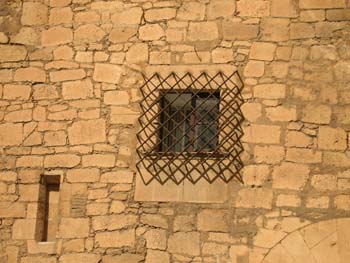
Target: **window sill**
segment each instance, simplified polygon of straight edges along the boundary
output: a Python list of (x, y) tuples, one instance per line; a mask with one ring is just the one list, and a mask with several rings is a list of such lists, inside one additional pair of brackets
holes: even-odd
[(59, 254), (61, 250), (62, 246), (62, 240), (49, 241), (45, 242), (40, 242), (33, 240), (27, 240), (27, 247), (29, 254), (38, 254), (42, 253), (52, 255)]

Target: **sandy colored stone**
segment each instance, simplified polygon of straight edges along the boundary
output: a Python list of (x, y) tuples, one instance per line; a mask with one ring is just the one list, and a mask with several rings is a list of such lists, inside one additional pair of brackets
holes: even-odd
[(147, 62), (148, 60), (148, 45), (144, 43), (137, 43), (132, 46), (131, 46), (126, 54), (126, 61), (129, 63), (138, 63)]
[(307, 165), (284, 162), (279, 166), (276, 167), (273, 172), (273, 188), (284, 189), (298, 190), (302, 190), (305, 186), (309, 176), (310, 170), (308, 166)]
[(33, 26), (46, 24), (48, 20), (48, 7), (44, 4), (37, 2), (27, 2), (23, 3), (23, 11), (21, 19), (21, 23), (24, 25)]
[(274, 144), (278, 144), (280, 141), (281, 130), (279, 126), (271, 125), (266, 125), (254, 124), (250, 126), (245, 128), (244, 137), (243, 135), (242, 141), (250, 143), (259, 143)]
[(84, 238), (89, 236), (89, 219), (87, 218), (62, 218), (60, 222), (59, 229), (59, 236), (62, 238)]
[(296, 107), (291, 107), (277, 106), (279, 107), (274, 107), (266, 108), (266, 116), (272, 121), (283, 121), (281, 122), (295, 121), (297, 118), (297, 114)]
[(295, 148), (288, 148), (286, 154), (286, 160), (289, 161), (299, 163), (306, 163), (312, 164), (317, 163), (321, 163), (322, 159), (322, 152), (318, 151), (315, 151), (311, 149)]
[(226, 211), (220, 210), (211, 210), (207, 209), (202, 211), (197, 215), (197, 227), (199, 231), (204, 231), (204, 232), (208, 231), (219, 232), (227, 232), (228, 230), (228, 215)]
[(332, 112), (331, 108), (327, 105), (315, 104), (308, 104), (303, 110), (303, 112), (302, 121), (311, 123), (320, 124), (329, 124), (331, 117)]
[(308, 22), (323, 21), (325, 20), (325, 10), (305, 10), (300, 12), (300, 20), (304, 22)]
[(117, 25), (136, 25), (140, 24), (140, 21), (143, 13), (142, 9), (138, 7), (133, 7), (135, 8), (127, 8), (129, 9), (122, 11), (124, 12), (118, 12), (112, 15), (111, 19), (114, 24)]
[(280, 194), (282, 195), (278, 195), (276, 202), (276, 206), (281, 207), (298, 207), (301, 205), (301, 201), (299, 196), (295, 195), (290, 195)]
[(22, 143), (23, 137), (23, 128), (22, 124), (13, 124), (7, 123), (9, 124), (0, 124), (0, 145), (3, 146), (19, 145)]
[[(110, 32), (109, 39), (112, 43), (117, 43), (128, 42), (128, 40), (137, 34), (137, 28), (133, 27), (116, 27)], [(153, 33), (156, 35), (157, 34), (157, 30)], [(152, 34), (152, 32), (144, 32), (147, 34), (149, 33)], [(150, 37), (154, 37), (154, 35), (150, 35)], [(149, 37), (147, 35), (146, 34), (145, 38)], [(156, 25), (149, 25), (152, 26), (158, 26)]]
[(299, 5), (300, 8), (305, 9), (314, 9), (333, 8), (341, 8), (346, 7), (346, 1), (344, 0), (300, 0)]
[(218, 28), (217, 24), (214, 22), (190, 22), (189, 27), (188, 35), (187, 37), (189, 41), (212, 41), (218, 39), (219, 35)]
[(8, 84), (3, 86), (3, 99), (8, 100), (28, 100), (30, 96), (31, 91), (31, 87), (28, 85), (16, 85)]
[(337, 177), (336, 175), (328, 174), (315, 174), (317, 175), (313, 175), (311, 182), (311, 186), (315, 189), (319, 191), (336, 191), (337, 189)]
[(63, 131), (51, 131), (53, 132), (49, 132), (45, 133), (44, 137), (44, 141), (45, 145), (49, 146), (53, 146), (66, 145), (67, 141), (67, 136), (65, 132)]
[(241, 106), (241, 110), (243, 114), (243, 115), (246, 119), (247, 120), (251, 122), (254, 122), (261, 117), (262, 113), (262, 107), (260, 103), (256, 103), (252, 102), (253, 103), (245, 103)]
[(29, 239), (34, 239), (35, 235), (35, 228), (36, 220), (34, 219), (16, 219), (12, 227), (12, 238), (16, 240)]
[(170, 263), (170, 258), (169, 253), (162, 251), (148, 249), (147, 251), (145, 263)]
[(37, 85), (33, 86), (33, 96), (34, 100), (41, 100), (52, 99), (56, 99), (59, 97), (58, 92), (55, 86), (42, 84)]
[(171, 64), (171, 53), (169, 52), (151, 52), (150, 55), (150, 64), (155, 64), (160, 65)]
[(27, 257), (22, 257), (20, 262), (23, 263), (55, 263), (57, 262), (56, 258), (52, 257), (33, 256), (29, 256)]
[(98, 42), (102, 40), (102, 39), (106, 34), (106, 32), (96, 25), (90, 24), (87, 25), (83, 25), (77, 28), (74, 32), (74, 40), (77, 44), (92, 43)]
[(165, 230), (155, 229), (151, 229), (144, 234), (144, 236), (146, 240), (146, 247), (149, 249), (154, 249), (165, 250), (167, 245), (167, 234)]
[(82, 69), (72, 69), (70, 70), (63, 70), (50, 72), (50, 80), (53, 82), (58, 82), (74, 80), (82, 79), (86, 76), (86, 72)]
[(223, 34), (223, 38), (226, 40), (249, 40), (253, 39), (257, 37), (259, 32), (259, 27), (256, 25), (252, 25), (235, 22), (231, 21), (228, 21), (224, 20), (222, 26)]
[(167, 229), (168, 227), (168, 223), (166, 219), (161, 215), (143, 214), (140, 219), (140, 222), (146, 225), (152, 226), (154, 227)]
[(326, 46), (320, 45), (322, 46), (312, 46), (310, 50), (310, 58), (313, 60), (336, 60), (337, 58), (337, 54), (336, 47), (332, 45), (328, 45)]
[(244, 182), (246, 185), (257, 186), (263, 186), (268, 179), (270, 172), (270, 168), (266, 165), (248, 165), (243, 168), (243, 169), (242, 173)]
[(13, 79), (13, 71), (11, 70), (6, 69), (4, 70), (0, 70), (0, 83), (7, 82), (11, 82)]
[(339, 61), (334, 67), (334, 73), (337, 80), (348, 81), (350, 80), (350, 62), (346, 61)]
[(250, 59), (261, 60), (268, 61), (272, 61), (274, 57), (274, 54), (276, 49), (276, 45), (272, 43), (262, 42), (254, 42), (251, 48), (250, 55)]
[(170, 253), (183, 254), (193, 256), (198, 256), (200, 253), (200, 237), (198, 232), (178, 232), (169, 236), (168, 243), (168, 250)]
[(121, 255), (113, 256), (111, 255), (103, 256), (102, 261), (102, 263), (138, 263), (145, 259), (144, 258), (142, 255), (134, 254), (128, 254), (124, 253)]
[(267, 41), (272, 41), (276, 42), (285, 41), (289, 39), (289, 23), (290, 23), (289, 19), (283, 18), (263, 18), (261, 24), (262, 36), (262, 40)]
[(24, 60), (27, 56), (27, 51), (25, 47), (17, 45), (0, 45), (0, 62), (13, 61), (19, 61)]
[(113, 84), (118, 83), (122, 73), (122, 69), (120, 66), (109, 64), (104, 64), (96, 63), (95, 66), (93, 77), (94, 80), (100, 82), (112, 83)]
[(331, 150), (345, 150), (347, 147), (347, 132), (340, 128), (334, 128), (322, 126), (319, 129), (318, 142), (318, 146), (320, 149)]
[(131, 230), (116, 231), (106, 232), (97, 233), (95, 239), (95, 240), (97, 247), (108, 248), (134, 247), (135, 241), (135, 230), (131, 229)]
[(27, 68), (21, 68), (15, 71), (14, 80), (16, 81), (20, 81), (39, 82), (45, 82), (46, 80), (46, 74), (44, 70), (35, 67), (31, 67)]
[(140, 27), (139, 30), (139, 39), (147, 41), (158, 40), (164, 36), (164, 31), (162, 27), (160, 25), (156, 24), (147, 24), (145, 25)]
[(133, 182), (134, 174), (132, 171), (124, 170), (120, 170), (118, 171), (112, 172), (108, 172), (104, 173), (101, 175), (101, 179), (100, 181), (104, 183), (131, 183)]
[(298, 5), (297, 1), (293, 0), (272, 0), (271, 5), (271, 15), (274, 17), (288, 17), (294, 18), (298, 16)]
[(312, 143), (312, 137), (309, 136), (301, 132), (295, 131), (289, 131), (287, 134), (286, 140), (287, 144), (286, 144), (287, 146), (302, 147), (307, 147), (311, 145)]
[(320, 196), (322, 197), (311, 197), (307, 199), (306, 206), (308, 208), (325, 209), (327, 209), (329, 206), (329, 201), (330, 203), (329, 197), (325, 196)]
[(221, 17), (229, 17), (233, 15), (235, 11), (236, 5), (235, 1), (227, 0), (212, 0), (207, 6), (207, 15), (208, 19), (215, 19)]
[(203, 20), (205, 15), (205, 5), (202, 3), (194, 1), (190, 1), (188, 2), (184, 2), (179, 9), (176, 16), (177, 20), (194, 21), (196, 21)]
[(95, 168), (91, 168), (87, 169), (71, 169), (67, 171), (67, 181), (70, 182), (74, 183), (79, 182), (88, 183), (93, 182), (97, 182), (99, 181), (100, 173), (99, 169)]
[(212, 59), (213, 63), (227, 63), (232, 61), (233, 59), (233, 54), (232, 49), (226, 48), (217, 48), (212, 51)]
[(82, 159), (82, 166), (85, 167), (114, 167), (115, 163), (115, 155), (111, 154), (92, 154), (90, 155), (84, 155)]
[(25, 217), (26, 213), (26, 208), (24, 204), (25, 203), (15, 202), (0, 202), (0, 218), (18, 218)]
[(93, 86), (90, 80), (88, 79), (84, 79), (86, 80), (79, 80), (75, 81), (65, 82), (62, 85), (62, 94), (63, 98), (67, 100), (74, 99), (86, 99), (93, 96)]
[(265, 65), (263, 61), (260, 61), (250, 60), (247, 64), (244, 70), (244, 73), (243, 73), (245, 77), (262, 77), (264, 74), (265, 69)]
[(292, 23), (290, 26), (290, 38), (293, 39), (305, 39), (312, 38), (315, 36), (315, 32), (314, 28), (312, 24), (304, 23)]
[(164, 20), (169, 20), (174, 18), (176, 14), (176, 9), (172, 8), (160, 8), (158, 9), (152, 9), (146, 10), (145, 15), (145, 20), (148, 22), (156, 22)]
[(54, 8), (50, 10), (49, 23), (49, 24), (53, 25), (66, 24), (71, 23), (73, 18), (73, 13), (70, 7), (65, 7), (63, 8)]
[(73, 254), (66, 254), (62, 255), (59, 259), (59, 263), (72, 263), (70, 262), (79, 263), (96, 263), (100, 262), (101, 256), (97, 254), (89, 253), (75, 253)]
[(54, 155), (49, 155), (45, 156), (44, 162), (44, 166), (48, 168), (58, 167), (67, 168), (71, 168), (77, 166), (80, 162), (80, 157), (76, 155), (72, 154), (58, 154)]
[(115, 106), (124, 105), (128, 105), (130, 100), (129, 95), (127, 91), (108, 91), (104, 93), (104, 103), (107, 105), (117, 105)]
[(73, 34), (71, 29), (66, 28), (59, 26), (55, 27), (51, 27), (50, 29), (43, 31), (41, 40), (43, 46), (52, 46), (65, 44), (69, 43), (73, 41)]
[(272, 190), (264, 188), (244, 188), (240, 190), (239, 189), (235, 203), (235, 207), (242, 208), (256, 208), (271, 209), (272, 205), (272, 202), (273, 194)]
[(70, 144), (76, 145), (77, 144), (87, 144), (91, 143), (104, 142), (106, 139), (106, 128), (105, 121), (101, 119), (97, 120), (93, 120), (81, 121), (74, 122), (72, 126), (68, 129), (68, 135)]
[(240, 16), (247, 17), (260, 17), (269, 16), (270, 12), (270, 8), (269, 3), (268, 1), (256, 0), (241, 0), (237, 2), (237, 12), (238, 10)]
[(40, 35), (38, 31), (30, 27), (22, 27), (18, 33), (19, 34), (17, 34), (11, 38), (11, 42), (13, 43), (26, 45), (31, 46), (39, 45), (40, 41)]

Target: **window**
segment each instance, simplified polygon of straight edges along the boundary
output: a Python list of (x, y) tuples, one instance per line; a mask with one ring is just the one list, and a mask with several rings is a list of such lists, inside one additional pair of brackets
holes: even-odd
[(164, 185), (169, 180), (179, 184), (187, 179), (194, 184), (203, 179), (210, 183), (220, 178), (226, 183), (235, 177), (240, 179), (239, 173), (242, 167), (240, 155), (243, 150), (240, 140), (243, 134), (241, 126), (243, 119), (240, 107), (243, 102), (240, 92), (240, 88), (236, 85), (233, 79), (238, 75), (237, 71), (228, 76), (221, 72), (213, 76), (203, 72), (197, 76), (187, 73), (182, 76), (172, 73), (165, 77), (156, 73), (150, 78), (146, 79), (144, 84), (141, 88), (142, 100), (140, 104), (142, 113), (139, 119), (141, 129), (137, 135), (139, 142), (137, 150), (140, 159), (137, 166), (143, 181), (146, 185), (155, 180)]

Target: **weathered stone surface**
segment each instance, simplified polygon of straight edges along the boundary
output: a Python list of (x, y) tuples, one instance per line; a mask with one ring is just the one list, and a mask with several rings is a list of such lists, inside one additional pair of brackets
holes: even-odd
[(220, 210), (211, 210), (207, 209), (200, 212), (197, 217), (197, 226), (199, 231), (204, 231), (223, 232), (227, 232), (228, 230), (228, 215), (226, 211)]
[(16, 219), (12, 227), (12, 238), (16, 240), (18, 239), (22, 240), (23, 239), (34, 239), (35, 235), (35, 228), (36, 220), (34, 219)]
[(60, 222), (59, 229), (59, 236), (62, 238), (84, 238), (89, 236), (89, 218), (62, 218)]
[(293, 18), (298, 16), (297, 1), (293, 0), (272, 0), (271, 5), (271, 15), (274, 17), (289, 17)]
[(141, 18), (143, 13), (142, 9), (138, 7), (133, 7), (135, 8), (130, 8), (122, 12), (116, 12), (116, 13), (112, 15), (111, 19), (114, 24), (119, 26), (120, 25), (136, 25), (140, 24)]
[(314, 28), (312, 24), (304, 23), (292, 23), (290, 26), (290, 39), (305, 39), (312, 38), (315, 36), (315, 32)]
[(62, 255), (59, 259), (59, 263), (72, 263), (70, 262), (79, 263), (96, 263), (100, 262), (101, 256), (96, 254), (90, 253), (75, 253), (73, 254), (68, 254)]
[(289, 107), (280, 106), (276, 107), (266, 108), (266, 116), (272, 121), (283, 121), (287, 122), (289, 121), (293, 121), (297, 120), (297, 114), (296, 107)]
[(17, 85), (7, 84), (9, 85), (4, 85), (3, 90), (3, 99), (8, 100), (28, 100), (30, 96), (31, 91), (31, 87), (28, 85)]
[(153, 250), (148, 249), (147, 252), (145, 263), (170, 263), (170, 258), (169, 253), (163, 251)]
[(336, 175), (328, 174), (317, 174), (313, 176), (311, 182), (311, 186), (315, 189), (321, 191), (333, 191), (337, 190), (337, 177)]
[(198, 256), (200, 253), (200, 237), (198, 232), (177, 232), (170, 236), (168, 240), (168, 250), (170, 253), (183, 254), (193, 256)]
[(232, 61), (233, 59), (233, 54), (232, 49), (226, 48), (217, 48), (212, 51), (212, 59), (213, 63), (227, 63)]
[(41, 100), (52, 99), (56, 99), (59, 97), (58, 92), (55, 86), (42, 84), (37, 85), (33, 86), (33, 96), (34, 100)]
[(106, 140), (106, 125), (104, 120), (102, 119), (98, 119), (100, 120), (91, 120), (74, 122), (72, 126), (68, 129), (68, 135), (70, 144), (76, 145), (77, 144), (85, 144), (101, 142), (105, 142)]
[(48, 168), (52, 167), (53, 169), (54, 167), (71, 168), (77, 166), (80, 162), (80, 157), (76, 155), (72, 154), (57, 154), (55, 155), (47, 155), (45, 158), (44, 162), (44, 166)]
[(265, 69), (265, 65), (263, 61), (258, 61), (250, 60), (247, 64), (244, 70), (244, 76), (247, 77), (262, 77), (264, 73)]
[(93, 77), (94, 80), (99, 82), (103, 82), (115, 84), (118, 83), (122, 73), (122, 69), (120, 66), (109, 64), (104, 64), (97, 63), (95, 66)]
[(23, 137), (23, 128), (22, 124), (13, 124), (7, 123), (9, 124), (1, 124), (0, 127), (0, 145), (3, 146), (19, 145), (22, 143)]
[(23, 203), (15, 202), (0, 202), (0, 218), (18, 218), (25, 217), (26, 213), (26, 209), (24, 204)]
[(138, 263), (145, 259), (144, 258), (142, 255), (132, 254), (126, 254), (124, 253), (123, 255), (113, 256), (107, 255), (109, 256), (103, 256), (102, 261), (102, 263)]
[(146, 10), (145, 15), (145, 20), (148, 22), (154, 22), (166, 20), (169, 20), (175, 17), (176, 13), (176, 9), (172, 8), (160, 8), (158, 9), (152, 9)]
[(86, 99), (93, 96), (93, 86), (90, 80), (89, 79), (85, 79), (85, 80), (72, 81), (68, 82), (64, 82), (62, 85), (62, 94), (63, 98), (68, 100), (73, 99)]
[(144, 234), (144, 236), (146, 240), (146, 247), (149, 249), (154, 249), (165, 250), (167, 245), (167, 235), (166, 230), (155, 229), (151, 229)]
[(190, 1), (188, 2), (184, 2), (178, 10), (176, 18), (179, 20), (183, 20), (188, 21), (188, 20), (192, 21), (196, 21), (203, 20), (203, 19), (205, 15), (205, 5), (202, 3), (194, 1)]
[(134, 174), (132, 171), (124, 170), (120, 170), (115, 172), (111, 172), (103, 173), (101, 176), (101, 177), (100, 181), (104, 183), (131, 183), (133, 182)]
[(188, 39), (190, 41), (212, 41), (218, 39), (219, 35), (218, 28), (217, 24), (214, 22), (192, 22), (189, 24)]
[(111, 154), (94, 154), (90, 155), (87, 155), (83, 156), (82, 161), (83, 168), (84, 167), (114, 167), (115, 163), (115, 155)]
[(106, 32), (99, 27), (96, 27), (98, 26), (91, 24), (87, 24), (89, 25), (83, 25), (76, 29), (74, 33), (74, 41), (79, 44), (88, 43), (93, 43), (101, 41), (102, 39), (106, 34)]
[[(137, 34), (137, 28), (133, 27), (118, 27), (111, 30), (109, 37), (109, 41), (111, 41), (113, 43), (119, 43), (126, 42), (131, 38)], [(157, 32), (154, 33), (157, 34)], [(148, 37), (146, 36), (145, 36), (146, 38)], [(152, 37), (151, 35), (150, 37)]]
[(350, 79), (350, 62), (346, 61), (339, 61), (334, 67), (334, 73), (337, 80), (349, 81)]
[(240, 16), (249, 17), (260, 17), (269, 16), (270, 12), (270, 4), (268, 1), (256, 0), (239, 0), (241, 1), (237, 1), (237, 9), (238, 13)]
[(299, 163), (307, 163), (311, 164), (314, 163), (321, 163), (322, 159), (322, 153), (318, 151), (314, 151), (311, 149), (293, 148), (289, 148), (288, 150), (287, 148), (286, 159), (288, 161)]
[(285, 97), (286, 95), (286, 86), (283, 84), (274, 84), (270, 83), (272, 84), (261, 84), (254, 87), (254, 97), (268, 99), (280, 99)]
[(256, 208), (271, 209), (272, 205), (273, 192), (269, 189), (259, 188), (244, 188), (240, 190), (239, 190), (235, 205), (236, 207), (245, 208)]
[(227, 0), (212, 0), (207, 6), (207, 15), (208, 19), (215, 19), (221, 17), (229, 17), (233, 15), (235, 11), (236, 5), (235, 1)]
[(71, 23), (73, 18), (73, 13), (70, 7), (66, 7), (62, 8), (55, 8), (51, 9), (50, 14), (49, 20), (49, 24), (53, 25), (66, 24)]
[(45, 82), (46, 80), (46, 74), (44, 70), (35, 67), (31, 67), (27, 68), (21, 68), (15, 71), (14, 80), (16, 81), (20, 81), (39, 82)]
[(309, 176), (310, 170), (308, 166), (300, 164), (295, 164), (286, 162), (284, 163), (274, 169), (273, 174), (273, 188), (284, 189), (298, 190), (302, 190), (305, 186)]
[(48, 21), (48, 7), (45, 5), (41, 3), (37, 2), (26, 2), (24, 3), (23, 4), (23, 11), (21, 19), (21, 23), (24, 25), (34, 26), (37, 25), (43, 25), (47, 23)]
[(350, 9), (335, 9), (333, 10), (327, 10), (326, 15), (328, 21), (349, 21), (350, 19)]
[(244, 183), (247, 185), (256, 186), (263, 186), (267, 180), (270, 173), (270, 168), (266, 165), (249, 165), (244, 167), (242, 172), (243, 176)]
[(128, 105), (130, 100), (129, 97), (129, 95), (127, 91), (108, 91), (104, 93), (104, 103), (108, 105), (114, 105), (118, 106), (123, 105)]
[(25, 59), (27, 56), (27, 51), (25, 47), (24, 46), (16, 45), (0, 45), (0, 62), (5, 62), (18, 61), (25, 60)]
[(279, 126), (269, 125), (262, 125), (254, 124), (250, 126), (245, 128), (244, 137), (243, 135), (242, 141), (252, 143), (260, 143), (273, 144), (277, 144), (281, 141), (280, 140), (281, 131)]
[(82, 79), (87, 75), (83, 69), (73, 69), (71, 70), (63, 70), (50, 72), (50, 80), (53, 82), (57, 82), (68, 81)]
[(277, 42), (289, 40), (289, 26), (290, 22), (289, 19), (281, 18), (263, 18), (261, 24), (262, 36), (262, 40), (266, 41), (270, 41)]
[(88, 183), (93, 182), (97, 182), (99, 181), (100, 173), (99, 169), (95, 168), (92, 168), (88, 169), (71, 169), (67, 171), (67, 181), (70, 182), (75, 183), (79, 182)]
[(96, 244), (98, 247), (107, 248), (114, 248), (129, 247), (133, 247), (135, 243), (135, 230), (124, 230), (122, 231), (117, 231), (105, 232), (97, 233), (95, 239)]
[(147, 41), (158, 40), (164, 36), (164, 31), (162, 27), (160, 25), (156, 24), (147, 24), (145, 25), (140, 27), (139, 30), (139, 39)]
[(45, 46), (52, 46), (65, 44), (69, 43), (73, 41), (73, 34), (71, 29), (66, 28), (59, 26), (57, 27), (53, 27), (47, 30), (43, 31), (42, 36), (42, 45)]
[(346, 7), (346, 1), (344, 0), (300, 0), (299, 5), (300, 8), (305, 9), (313, 9), (332, 8), (341, 8)]
[(223, 21), (222, 29), (223, 31), (223, 38), (226, 40), (248, 40), (256, 38), (258, 36), (259, 28), (257, 25), (252, 25), (246, 24), (230, 21)]
[(332, 112), (331, 109), (328, 105), (324, 105), (308, 104), (304, 109), (303, 111), (303, 115), (302, 119), (305, 123), (306, 122), (318, 124), (329, 124), (331, 117)]
[(334, 128), (321, 126), (319, 129), (318, 142), (318, 146), (320, 149), (331, 150), (345, 150), (347, 147), (347, 132), (340, 128)]
[(27, 257), (21, 257), (21, 263), (56, 263), (57, 261), (55, 257), (50, 257), (34, 256), (31, 256)]
[(147, 62), (148, 60), (148, 45), (144, 43), (137, 43), (132, 46), (131, 46), (126, 54), (126, 61), (129, 63), (140, 63)]
[(250, 59), (261, 60), (267, 61), (271, 61), (273, 60), (276, 48), (276, 46), (274, 43), (260, 42), (254, 42), (251, 48), (250, 55)]

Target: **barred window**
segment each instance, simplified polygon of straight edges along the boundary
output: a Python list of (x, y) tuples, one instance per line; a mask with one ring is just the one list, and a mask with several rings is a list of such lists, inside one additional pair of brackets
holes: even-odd
[(240, 155), (243, 150), (240, 140), (243, 134), (241, 127), (243, 117), (240, 108), (243, 101), (240, 93), (240, 89), (232, 79), (237, 78), (238, 72), (228, 76), (221, 72), (211, 76), (204, 72), (198, 76), (187, 73), (182, 76), (172, 73), (165, 78), (156, 73), (150, 78), (145, 78), (145, 83), (141, 88), (142, 100), (140, 104), (142, 114), (139, 119), (141, 129), (137, 135), (139, 142), (137, 150), (140, 159), (137, 166), (145, 185), (155, 180), (163, 184), (170, 180), (178, 184), (187, 179), (194, 184), (203, 178), (210, 183), (219, 178), (226, 182), (235, 177), (240, 179), (239, 173), (242, 167)]

